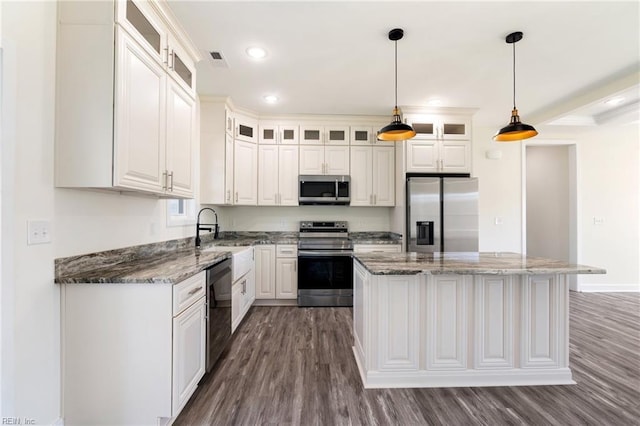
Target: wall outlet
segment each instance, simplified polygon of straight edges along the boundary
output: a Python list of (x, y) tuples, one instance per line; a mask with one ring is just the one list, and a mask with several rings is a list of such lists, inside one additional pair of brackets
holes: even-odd
[(42, 220), (27, 220), (28, 235), (28, 239), (27, 241), (28, 245), (45, 244), (51, 243), (51, 229), (50, 221)]
[(503, 225), (504, 221), (503, 217), (497, 216), (496, 216), (494, 221), (495, 225)]
[(605, 221), (603, 217), (593, 217), (593, 224), (596, 225), (603, 225)]

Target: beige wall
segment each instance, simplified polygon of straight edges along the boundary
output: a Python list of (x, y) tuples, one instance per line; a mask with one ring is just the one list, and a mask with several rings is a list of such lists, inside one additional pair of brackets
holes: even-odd
[[(522, 252), (522, 209), (521, 198), (522, 194), (521, 179), (521, 147), (519, 142), (513, 143), (498, 143), (491, 140), (497, 128), (489, 128), (476, 125), (473, 129), (473, 175), (479, 178), (479, 247), (481, 251), (501, 251)], [(491, 150), (500, 150), (503, 158), (495, 160), (486, 158), (486, 153)], [(502, 220), (502, 224), (496, 224), (496, 218)]]
[(526, 252), (529, 255), (570, 261), (570, 203), (569, 148), (566, 144), (558, 146), (526, 146)]

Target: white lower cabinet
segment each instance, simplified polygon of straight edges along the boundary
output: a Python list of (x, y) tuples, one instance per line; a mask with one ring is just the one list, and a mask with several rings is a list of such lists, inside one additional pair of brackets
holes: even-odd
[[(250, 259), (250, 265), (245, 265), (246, 269), (242, 275), (238, 278), (234, 276), (234, 282), (232, 286), (232, 334), (241, 323), (247, 313), (255, 300), (256, 293), (255, 276), (255, 259), (252, 255)], [(249, 249), (253, 254), (253, 246)], [(237, 259), (235, 256), (234, 261)]]
[(274, 300), (297, 299), (297, 245), (293, 244), (280, 244), (274, 245), (256, 246), (256, 299), (261, 300)]
[(255, 253), (256, 285), (256, 299), (275, 299), (276, 274), (276, 245), (261, 245), (254, 247)]
[(467, 297), (468, 277), (461, 275), (435, 275), (429, 278), (426, 288), (426, 348), (426, 369), (431, 370), (463, 370), (467, 368), (468, 348), (467, 332), (468, 334), (467, 314), (469, 310), (467, 304)]
[(277, 278), (276, 285), (276, 299), (297, 299), (297, 258), (278, 258), (276, 261), (276, 274)]
[(206, 324), (206, 303), (195, 303), (183, 313), (173, 319), (173, 381), (172, 412), (179, 413), (197, 387), (198, 382), (205, 372)]
[(276, 299), (297, 299), (297, 245), (277, 245), (276, 258)]
[(206, 287), (205, 271), (177, 284), (63, 284), (61, 290), (63, 403), (65, 425), (104, 424), (131, 424), (150, 425), (168, 423), (178, 415), (195, 390), (205, 371), (206, 307), (205, 300)]

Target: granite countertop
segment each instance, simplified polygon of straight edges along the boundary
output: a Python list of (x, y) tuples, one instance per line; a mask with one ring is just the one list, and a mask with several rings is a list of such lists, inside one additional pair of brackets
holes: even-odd
[[(222, 232), (219, 239), (213, 239), (213, 234), (202, 234), (202, 249), (194, 249), (194, 237), (80, 255), (55, 259), (55, 283), (170, 283), (174, 284), (182, 281), (233, 255), (229, 251), (207, 251), (210, 247), (217, 246), (229, 247), (240, 246), (253, 246), (269, 244), (298, 244), (298, 232)], [(356, 244), (400, 244), (400, 235), (386, 232), (362, 232), (354, 234)]]
[(232, 253), (224, 251), (212, 251), (208, 252), (193, 248), (158, 254), (147, 257), (141, 257), (125, 260), (119, 263), (108, 263), (101, 267), (97, 265), (85, 267), (56, 276), (55, 282), (60, 284), (67, 283), (109, 283), (113, 284), (122, 283), (165, 283), (176, 284), (210, 267), (223, 260), (231, 258)]
[(373, 275), (406, 275), (429, 274), (435, 275), (448, 274), (471, 275), (526, 275), (552, 273), (571, 274), (603, 274), (607, 272), (603, 269), (587, 266), (570, 264), (563, 261), (527, 256), (516, 253), (503, 252), (443, 253), (422, 253), (409, 252), (401, 253), (353, 254), (355, 258)]
[(370, 244), (374, 245), (383, 244), (402, 244), (402, 236), (399, 234), (388, 232), (349, 232), (349, 239), (355, 244)]

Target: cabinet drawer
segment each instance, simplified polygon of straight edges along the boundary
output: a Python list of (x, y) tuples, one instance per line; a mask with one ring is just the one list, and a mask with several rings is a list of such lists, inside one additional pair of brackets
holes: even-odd
[(191, 277), (173, 286), (173, 315), (175, 316), (190, 306), (197, 300), (205, 296), (206, 290), (206, 272), (204, 270), (198, 274)]
[(292, 245), (286, 244), (288, 245), (277, 245), (276, 252), (276, 257), (279, 258), (290, 258), (297, 257), (297, 247), (296, 245)]
[(354, 247), (354, 253), (376, 253), (380, 252), (393, 253), (401, 253), (401, 244), (374, 244), (370, 245), (364, 244), (355, 244)]

